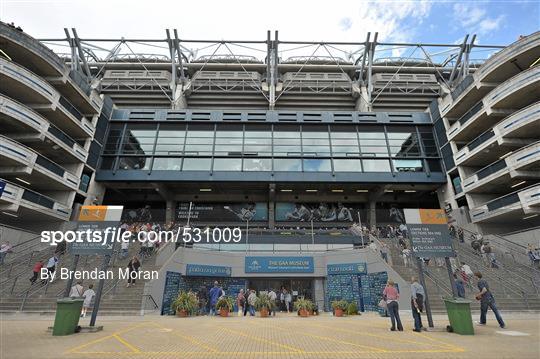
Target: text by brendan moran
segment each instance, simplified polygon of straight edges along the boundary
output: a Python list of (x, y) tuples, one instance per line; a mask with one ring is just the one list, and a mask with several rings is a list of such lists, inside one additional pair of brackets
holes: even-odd
[(133, 279), (138, 280), (142, 279), (145, 280), (158, 279), (158, 271), (153, 270), (153, 271), (144, 270), (138, 271), (131, 271), (127, 268), (119, 268), (116, 270), (101, 270), (97, 269), (89, 270), (77, 270), (73, 271), (68, 268), (63, 268), (50, 274), (47, 268), (42, 268), (40, 273), (41, 279), (47, 279), (54, 280), (58, 278), (66, 280), (70, 279), (81, 280), (119, 279), (124, 280)]

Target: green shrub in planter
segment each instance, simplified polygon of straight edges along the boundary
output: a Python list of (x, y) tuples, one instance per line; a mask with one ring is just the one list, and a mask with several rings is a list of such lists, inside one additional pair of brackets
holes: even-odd
[(260, 311), (265, 309), (269, 311), (273, 310), (275, 306), (275, 301), (271, 300), (268, 294), (263, 293), (258, 295), (256, 299), (254, 305), (256, 310)]
[(182, 316), (193, 315), (197, 313), (198, 309), (198, 300), (196, 296), (193, 292), (180, 291), (175, 300), (171, 303), (171, 307), (172, 311), (178, 314), (183, 313)]
[(348, 307), (348, 302), (344, 300), (336, 300), (331, 302), (331, 305), (334, 310), (339, 309), (346, 311)]
[(358, 307), (356, 302), (352, 302), (348, 304), (347, 309), (347, 314), (350, 315), (357, 315), (358, 313)]
[(216, 304), (216, 309), (222, 310), (223, 309), (229, 312), (232, 312), (233, 310), (234, 305), (234, 301), (232, 297), (228, 296), (223, 296), (219, 298)]

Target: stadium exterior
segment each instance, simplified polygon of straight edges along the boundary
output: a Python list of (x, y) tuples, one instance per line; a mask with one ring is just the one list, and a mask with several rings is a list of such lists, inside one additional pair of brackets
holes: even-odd
[[(244, 285), (233, 280), (241, 278), (257, 289), (285, 286), (323, 302), (327, 295), (332, 264), (367, 263), (367, 274), (398, 275), (366, 248), (356, 249), (364, 240), (349, 230), (354, 222), (373, 228), (400, 224), (403, 208), (445, 208), (456, 225), (486, 234), (532, 230), (540, 224), (540, 32), (528, 35), (507, 46), (478, 45), (468, 35), (462, 44), (399, 44), (378, 42), (376, 34), (356, 43), (281, 41), (277, 32), (260, 41), (184, 40), (167, 30), (165, 39), (81, 39), (73, 28), (64, 39), (36, 39), (5, 24), (0, 24), (0, 178), (6, 185), (0, 196), (0, 222), (14, 226), (37, 229), (74, 218), (82, 204), (124, 205), (127, 216), (143, 216), (154, 222), (188, 222), (193, 226), (242, 227), (249, 241), (238, 245), (201, 245), (162, 252), (157, 262), (163, 276), (144, 290), (160, 302), (168, 271), (176, 270), (186, 276), (186, 285), (196, 286), (202, 283), (186, 275), (189, 265), (215, 266), (211, 276), (230, 281), (229, 286)], [(309, 267), (306, 272), (248, 270), (253, 257), (282, 259), (297, 254), (308, 256)], [(384, 57), (398, 48), (405, 48), (406, 57)], [(484, 61), (473, 61), (475, 54), (484, 55)], [(148, 54), (148, 49), (159, 49), (160, 54)]]

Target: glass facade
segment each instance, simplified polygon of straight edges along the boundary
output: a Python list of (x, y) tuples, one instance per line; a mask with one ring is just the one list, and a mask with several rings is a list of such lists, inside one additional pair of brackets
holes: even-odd
[(100, 170), (128, 170), (248, 172), (414, 172), (441, 171), (438, 152), (431, 126), (364, 125), (320, 124), (243, 124), (183, 123), (179, 124), (163, 123), (112, 123), (104, 150)]

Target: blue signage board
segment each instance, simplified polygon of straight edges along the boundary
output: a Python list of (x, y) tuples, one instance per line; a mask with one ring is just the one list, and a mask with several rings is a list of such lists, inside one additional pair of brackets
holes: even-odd
[(327, 264), (327, 275), (338, 274), (367, 274), (367, 263), (355, 263), (333, 264)]
[(163, 297), (161, 309), (161, 315), (165, 315), (176, 314), (171, 311), (171, 305), (178, 293), (182, 284), (181, 272), (166, 271), (166, 276), (163, 294)]
[(231, 277), (231, 267), (221, 266), (204, 265), (194, 264), (187, 264), (186, 271), (186, 276), (193, 276), (216, 277)]
[(0, 195), (1, 197), (3, 193), (7, 183), (3, 181), (0, 180)]
[(245, 272), (248, 273), (314, 273), (314, 262), (313, 257), (277, 257), (255, 256), (245, 257)]

